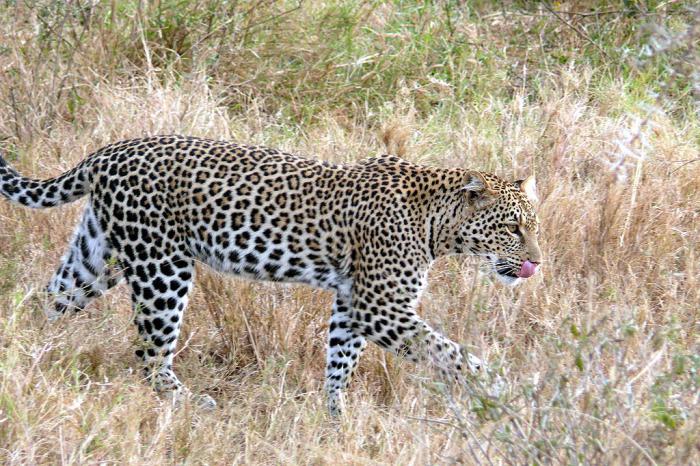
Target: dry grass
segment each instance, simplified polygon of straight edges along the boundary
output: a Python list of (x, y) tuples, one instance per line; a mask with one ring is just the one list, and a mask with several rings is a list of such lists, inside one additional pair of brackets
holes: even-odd
[[(427, 320), (490, 361), (508, 382), (508, 389), (496, 400), (476, 383), (450, 395), (428, 372), (369, 349), (349, 392), (348, 414), (337, 423), (326, 417), (322, 388), (325, 335), (331, 294), (303, 287), (243, 282), (201, 269), (189, 309), (176, 362), (181, 379), (194, 390), (212, 394), (221, 408), (208, 414), (187, 405), (175, 412), (138, 380), (128, 297), (120, 287), (82, 313), (50, 325), (43, 318), (41, 290), (56, 266), (82, 206), (37, 212), (0, 202), (0, 461), (4, 464), (191, 463), (232, 464), (691, 464), (700, 462), (700, 290), (697, 246), (700, 242), (700, 129), (690, 92), (681, 93), (676, 81), (658, 101), (647, 94), (680, 55), (635, 71), (598, 52), (588, 40), (596, 40), (611, 55), (641, 48), (634, 32), (647, 16), (564, 17), (568, 25), (544, 10), (505, 14), (485, 4), (468, 13), (453, 5), (314, 3), (285, 14), (294, 4), (209, 2), (146, 7), (122, 1), (90, 6), (54, 2), (0, 6), (0, 131), (6, 156), (23, 173), (45, 178), (68, 169), (91, 151), (115, 139), (173, 132), (265, 144), (340, 162), (356, 160), (382, 151), (381, 128), (396, 136), (389, 142), (409, 159), (434, 165), (480, 167), (510, 178), (536, 172), (540, 189), (543, 251), (548, 259), (541, 274), (512, 291), (481, 274), (477, 261), (454, 258), (437, 261), (420, 311)], [(668, 31), (680, 31), (689, 17), (662, 9)], [(384, 49), (387, 60), (371, 56)]]

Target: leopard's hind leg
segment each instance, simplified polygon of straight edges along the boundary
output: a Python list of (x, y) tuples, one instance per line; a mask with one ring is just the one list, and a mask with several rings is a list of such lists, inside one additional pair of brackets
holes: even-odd
[[(127, 254), (119, 252), (126, 279), (131, 288), (135, 323), (142, 341), (141, 346), (135, 353), (144, 362), (144, 375), (156, 391), (163, 394), (177, 402), (184, 396), (191, 396), (202, 408), (213, 408), (217, 403), (207, 395), (193, 395), (183, 385), (173, 370), (173, 360), (184, 312), (188, 302), (188, 294), (192, 287), (194, 275), (194, 261), (180, 252), (172, 252), (177, 247), (167, 248), (171, 251), (153, 250), (153, 255), (144, 261), (129, 258)], [(154, 232), (154, 242), (159, 243), (165, 240)]]
[(47, 292), (54, 296), (54, 303), (46, 309), (47, 318), (54, 320), (68, 311), (79, 311), (85, 308), (89, 302), (103, 294), (121, 280), (121, 275), (116, 264), (112, 258), (112, 254), (105, 236), (90, 204), (88, 204), (81, 220), (73, 235), (68, 249), (63, 256), (60, 265), (46, 288)]

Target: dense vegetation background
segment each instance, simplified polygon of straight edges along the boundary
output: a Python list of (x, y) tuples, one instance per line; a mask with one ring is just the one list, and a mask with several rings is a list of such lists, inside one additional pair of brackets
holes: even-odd
[(456, 257), (437, 262), (420, 311), (428, 321), (488, 360), (509, 384), (497, 399), (476, 381), (450, 395), (428, 370), (399, 361), (373, 348), (366, 353), (349, 393), (348, 414), (337, 423), (327, 418), (322, 390), (325, 334), (332, 295), (305, 287), (243, 282), (200, 269), (176, 360), (181, 379), (195, 391), (211, 393), (220, 409), (207, 413), (188, 405), (174, 411), (139, 380), (128, 292), (121, 287), (83, 312), (48, 325), (41, 311), (48, 299), (41, 292), (66, 246), (82, 205), (34, 212), (0, 201), (0, 461), (4, 464), (189, 463), (326, 464), (691, 464), (700, 462), (700, 272), (697, 246), (700, 242), (700, 53), (700, 14), (694, 2), (652, 0), (535, 2), (519, 1), (223, 1), (4, 1), (0, 2), (0, 149), (25, 174), (43, 178), (62, 173), (96, 148), (118, 139), (173, 132), (269, 145), (338, 162), (351, 162), (389, 149), (419, 163), (480, 168), (509, 178), (536, 173), (541, 195), (542, 244), (547, 260), (541, 273), (517, 289), (506, 289), (481, 272), (477, 261)]

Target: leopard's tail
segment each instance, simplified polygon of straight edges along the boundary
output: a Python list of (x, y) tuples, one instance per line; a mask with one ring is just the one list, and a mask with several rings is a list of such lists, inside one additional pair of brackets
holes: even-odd
[(6, 163), (0, 154), (0, 194), (13, 202), (32, 208), (45, 208), (57, 206), (72, 202), (86, 195), (89, 190), (89, 167), (85, 160), (72, 169), (57, 177), (46, 180), (37, 180), (24, 177)]

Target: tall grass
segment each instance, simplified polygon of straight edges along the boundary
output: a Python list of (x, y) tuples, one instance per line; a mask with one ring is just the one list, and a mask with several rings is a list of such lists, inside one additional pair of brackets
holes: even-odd
[(419, 311), (429, 322), (486, 359), (506, 383), (498, 397), (477, 379), (452, 391), (425, 368), (407, 364), (370, 347), (349, 390), (348, 412), (339, 422), (327, 418), (322, 390), (325, 337), (331, 294), (305, 287), (243, 282), (202, 269), (188, 310), (175, 367), (189, 388), (214, 395), (221, 408), (207, 413), (188, 405), (174, 411), (141, 382), (132, 346), (136, 338), (127, 291), (120, 287), (82, 313), (50, 325), (44, 320), (42, 287), (57, 265), (82, 205), (32, 212), (0, 201), (0, 460), (5, 464), (105, 463), (400, 464), (691, 464), (700, 462), (700, 349), (698, 264), (700, 177), (697, 83), (687, 51), (697, 45), (698, 16), (679, 2), (558, 2), (555, 8), (526, 2), (371, 2), (165, 1), (161, 2), (6, 2), (0, 5), (0, 131), (4, 155), (25, 174), (46, 178), (70, 168), (88, 153), (115, 139), (173, 132), (265, 144), (338, 162), (351, 162), (384, 151), (383, 136), (391, 148), (418, 163), (479, 168), (510, 178), (536, 173), (540, 192), (541, 243), (546, 257), (542, 272), (519, 288), (506, 289), (481, 272), (479, 262), (466, 258), (442, 259), (435, 266)]

